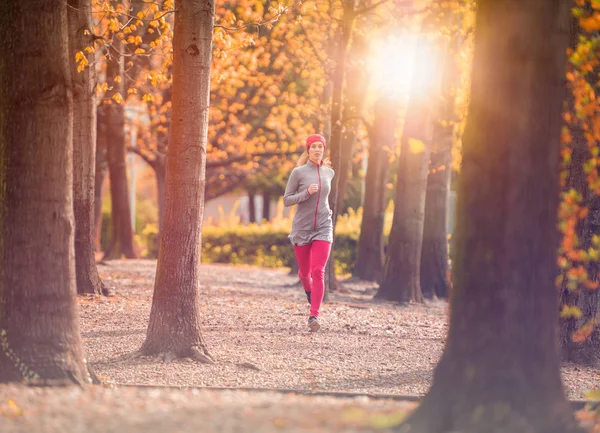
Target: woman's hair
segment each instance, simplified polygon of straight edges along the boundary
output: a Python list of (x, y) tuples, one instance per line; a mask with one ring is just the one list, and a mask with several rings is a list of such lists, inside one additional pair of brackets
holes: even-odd
[[(297, 167), (305, 165), (308, 161), (309, 159), (309, 155), (307, 151), (304, 151), (300, 157), (299, 158), (297, 163)], [(321, 164), (330, 168), (331, 168), (331, 162), (328, 158), (324, 158), (321, 163)]]

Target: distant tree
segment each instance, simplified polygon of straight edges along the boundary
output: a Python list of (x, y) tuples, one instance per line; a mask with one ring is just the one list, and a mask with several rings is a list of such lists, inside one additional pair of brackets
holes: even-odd
[(425, 94), (437, 100), (437, 96), (426, 90), (434, 83), (424, 82), (427, 78), (420, 75), (420, 71), (425, 71), (429, 47), (418, 46), (415, 58), (415, 71), (402, 134), (397, 169), (397, 182), (394, 203), (394, 213), (391, 231), (388, 240), (384, 267), (380, 285), (376, 297), (380, 299), (403, 302), (422, 302), (423, 297), (420, 285), (420, 268), (424, 221), (425, 199), (427, 180), (427, 172), (432, 141), (432, 129), (436, 103), (426, 99)]
[(379, 282), (382, 278), (385, 255), (384, 248), (384, 232), (385, 212), (387, 204), (387, 185), (389, 178), (391, 160), (396, 147), (395, 133), (400, 113), (399, 103), (388, 97), (382, 95), (375, 103), (373, 124), (369, 129), (368, 165), (365, 180), (365, 194), (361, 227), (358, 244), (357, 258), (354, 270), (354, 275), (362, 280)]
[(449, 265), (448, 238), (449, 203), (452, 168), (452, 152), (457, 124), (457, 95), (460, 85), (460, 56), (461, 46), (467, 39), (460, 30), (464, 15), (453, 10), (452, 3), (442, 1), (438, 10), (438, 15), (445, 28), (447, 43), (442, 44), (441, 79), (441, 94), (439, 110), (433, 118), (432, 144), (427, 179), (420, 271), (420, 286), (425, 298), (447, 298), (451, 286)]
[(86, 48), (92, 45), (92, 33), (91, 0), (68, 0), (68, 13), (70, 56), (69, 56), (73, 86), (73, 189), (75, 223), (75, 253), (77, 293), (108, 294), (107, 290), (100, 279), (95, 261), (94, 248), (95, 243), (94, 232), (94, 205), (97, 110), (95, 92), (95, 67), (84, 67), (80, 62), (84, 59), (89, 64), (88, 57), (94, 57), (86, 52)]
[(124, 59), (122, 54), (123, 44), (117, 37), (106, 49), (107, 55), (106, 82), (110, 84), (104, 100), (105, 119), (106, 125), (107, 163), (110, 182), (111, 212), (111, 233), (109, 246), (105, 252), (103, 259), (137, 258), (134, 244), (130, 205), (125, 156), (126, 147), (124, 106), (122, 102), (122, 96), (124, 92), (123, 78), (125, 73)]
[(176, 0), (173, 48), (173, 82), (171, 124), (167, 161), (164, 217), (152, 305), (146, 338), (140, 350), (141, 354), (152, 355), (168, 360), (180, 357), (190, 357), (211, 364), (213, 360), (205, 345), (200, 330), (200, 315), (198, 307), (199, 273), (201, 246), (201, 234), (204, 204), (205, 171), (207, 142), (214, 3), (200, 0)]
[(558, 433), (579, 431), (562, 387), (557, 346), (557, 294), (556, 290), (558, 234), (556, 209), (559, 201), (559, 148), (561, 104), (565, 93), (563, 82), (571, 3), (567, 0), (519, 0), (478, 0), (471, 99), (463, 145), (463, 160), (458, 185), (457, 225), (454, 240), (455, 254), (448, 340), (442, 357), (435, 370), (432, 387), (419, 407), (400, 430), (404, 432), (432, 433), (458, 431), (467, 433), (500, 432), (529, 433), (533, 432)]
[(74, 61), (68, 47), (67, 0), (5, 0), (0, 3), (0, 159), (0, 382), (31, 381), (52, 384), (76, 383), (82, 385), (90, 382), (79, 332), (76, 298), (74, 245), (73, 186), (73, 103), (69, 63)]

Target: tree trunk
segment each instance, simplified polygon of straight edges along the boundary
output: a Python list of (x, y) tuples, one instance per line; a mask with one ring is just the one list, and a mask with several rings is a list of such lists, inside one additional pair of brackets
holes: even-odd
[(345, 96), (345, 101), (343, 109), (343, 118), (345, 127), (342, 136), (342, 144), (341, 159), (338, 172), (338, 182), (337, 201), (336, 206), (338, 210), (338, 216), (342, 211), (348, 185), (351, 178), (352, 160), (358, 132), (361, 122), (359, 118), (362, 114), (366, 94), (365, 90), (368, 86), (369, 77), (367, 71), (364, 60), (368, 55), (369, 45), (365, 34), (358, 32), (353, 35), (348, 57), (351, 59), (348, 69), (348, 77), (346, 81), (352, 85), (346, 87)]
[(422, 83), (418, 72), (426, 67), (422, 62), (426, 57), (427, 47), (419, 47), (419, 52), (415, 59), (415, 72), (412, 84), (413, 88), (409, 100), (401, 142), (401, 149), (398, 163), (394, 213), (391, 231), (389, 237), (382, 279), (376, 297), (380, 299), (402, 302), (422, 302), (423, 298), (420, 285), (420, 270), (423, 235), (427, 175), (432, 139), (432, 130), (434, 110), (431, 101), (422, 93), (425, 85), (433, 87), (434, 83)]
[(262, 219), (267, 222), (271, 220), (270, 212), (271, 196), (269, 192), (265, 191), (263, 191), (262, 198), (263, 196), (262, 213)]
[[(332, 220), (334, 223), (334, 233), (338, 210), (337, 206), (340, 174), (343, 168), (342, 165), (343, 156), (342, 149), (342, 130), (343, 126), (342, 119), (343, 88), (345, 79), (346, 61), (348, 49), (352, 34), (355, 19), (354, 0), (343, 0), (343, 10), (344, 8), (339, 44), (337, 48), (333, 78), (332, 106), (331, 115), (331, 136), (329, 145), (329, 153), (332, 163), (332, 167), (336, 172), (331, 185), (331, 190), (329, 196), (329, 204), (332, 211)], [(335, 275), (335, 271), (333, 253), (335, 246), (335, 235), (334, 241), (331, 247), (331, 253), (325, 269), (325, 298), (327, 298), (327, 292), (337, 290), (337, 281)]]
[(253, 191), (249, 191), (248, 193), (249, 207), (249, 223), (256, 223), (256, 211), (255, 198), (255, 194)]
[(557, 433), (577, 431), (573, 415), (562, 388), (557, 347), (557, 294), (554, 281), (557, 274), (556, 255), (558, 244), (557, 220), (559, 143), (564, 69), (571, 2), (564, 0), (522, 0), (517, 3), (497, 0), (480, 0), (478, 5), (471, 102), (463, 144), (463, 160), (458, 189), (457, 225), (455, 243), (454, 287), (451, 296), (450, 330), (444, 354), (435, 371), (432, 387), (420, 406), (403, 427), (405, 432), (431, 433), (457, 431), (467, 433), (532, 432)]
[(107, 150), (106, 137), (107, 132), (105, 111), (102, 105), (97, 110), (97, 136), (96, 145), (95, 168), (94, 193), (94, 229), (95, 251), (101, 251), (102, 208), (104, 187), (107, 169), (106, 150)]
[[(106, 113), (107, 137), (107, 156), (110, 181), (112, 231), (110, 244), (104, 255), (103, 260), (126, 258), (136, 258), (136, 254), (133, 241), (133, 233), (125, 157), (124, 106), (112, 99), (105, 107)], [(107, 81), (112, 88), (107, 94), (107, 99), (118, 93), (123, 95), (123, 86), (117, 77), (124, 77), (123, 57), (119, 53), (121, 45), (116, 38), (113, 43), (114, 47), (108, 49), (111, 55), (107, 63)]]
[[(578, 287), (575, 291), (569, 288), (569, 280), (566, 274), (570, 266), (563, 271), (563, 282), (560, 288), (560, 306), (577, 306), (583, 314), (580, 318), (566, 317), (560, 319), (560, 343), (563, 360), (582, 364), (597, 365), (600, 357), (600, 335), (598, 325), (594, 325), (594, 331), (583, 341), (574, 341), (573, 337), (576, 332), (587, 323), (594, 323), (600, 312), (600, 292), (596, 290), (591, 291), (584, 287)], [(581, 206), (588, 207), (588, 215), (578, 223), (575, 229), (579, 244), (577, 248), (586, 251), (593, 246), (592, 236), (600, 234), (600, 199), (594, 192), (589, 189), (587, 177), (584, 166), (594, 156), (588, 147), (583, 124), (586, 120), (571, 115), (572, 121), (568, 124), (572, 139), (569, 147), (572, 153), (564, 194), (572, 190), (581, 194), (582, 200)], [(572, 23), (570, 48), (577, 50), (582, 35), (578, 23), (579, 19), (574, 18)], [(591, 281), (598, 281), (598, 263), (593, 261), (584, 265)], [(567, 99), (569, 112), (575, 112), (575, 90), (571, 83)], [(569, 62), (567, 67), (574, 68)]]
[(384, 97), (380, 97), (375, 104), (375, 117), (373, 127), (373, 132), (370, 138), (367, 169), (365, 183), (365, 194), (358, 248), (357, 259), (354, 270), (354, 275), (362, 280), (380, 282), (382, 275), (385, 255), (384, 250), (384, 225), (386, 205), (386, 189), (389, 176), (390, 159), (395, 145), (395, 133), (399, 111), (398, 104)]
[[(426, 191), (420, 271), (420, 284), (424, 298), (447, 298), (449, 293), (450, 279), (448, 261), (448, 206), (450, 189), (452, 132), (451, 128), (435, 125), (434, 130), (447, 130), (445, 131), (434, 132), (434, 142), (438, 142), (442, 147), (438, 150), (431, 153)], [(440, 141), (447, 141), (441, 144)]]
[(453, 129), (452, 122), (455, 117), (455, 100), (454, 91), (458, 86), (458, 67), (456, 60), (458, 44), (454, 41), (449, 47), (446, 57), (443, 73), (442, 94), (442, 107), (433, 127), (433, 146), (430, 160), (427, 180), (420, 276), (421, 287), (423, 295), (427, 298), (447, 298), (451, 284), (449, 267), (448, 240), (448, 208), (450, 193), (453, 135)]
[[(560, 292), (560, 305), (577, 306), (583, 314), (580, 318), (569, 317), (560, 319), (560, 339), (562, 356), (564, 360), (589, 365), (597, 365), (600, 355), (600, 337), (597, 325), (594, 326), (594, 330), (585, 341), (574, 341), (573, 336), (582, 326), (600, 316), (600, 290), (591, 290), (581, 287), (576, 290), (568, 289), (568, 278), (564, 277)], [(592, 237), (600, 234), (600, 198), (593, 191), (589, 191), (584, 166), (590, 156), (582, 129), (577, 128), (571, 128), (573, 140), (571, 163), (567, 186), (567, 190), (572, 189), (581, 193), (584, 198), (582, 205), (588, 207), (588, 214), (580, 223), (576, 230), (580, 244), (578, 248), (585, 251), (589, 248), (593, 248)], [(598, 281), (599, 266), (597, 262), (593, 261), (584, 265), (591, 281)]]
[(190, 357), (209, 364), (213, 361), (204, 344), (200, 330), (198, 299), (202, 224), (204, 205), (205, 173), (208, 120), (214, 3), (198, 0), (176, 0), (174, 34), (172, 123), (168, 151), (166, 176), (165, 209), (153, 299), (146, 339), (140, 351), (145, 354), (156, 355), (168, 360), (178, 357)]
[[(82, 294), (108, 294), (99, 276), (94, 255), (94, 194), (96, 138), (96, 122), (95, 71), (94, 67), (87, 67), (81, 72), (77, 71), (77, 63), (71, 60), (71, 74), (73, 85), (73, 190), (75, 225), (75, 256), (77, 293)], [(68, 0), (69, 39), (71, 59), (75, 59), (75, 54), (84, 50), (91, 42), (91, 3), (87, 0)]]
[(73, 61), (68, 48), (67, 0), (4, 0), (0, 5), (0, 84), (0, 382), (26, 382), (53, 384), (77, 383), (83, 385), (90, 382), (79, 332), (75, 282), (72, 150), (73, 105), (69, 62)]

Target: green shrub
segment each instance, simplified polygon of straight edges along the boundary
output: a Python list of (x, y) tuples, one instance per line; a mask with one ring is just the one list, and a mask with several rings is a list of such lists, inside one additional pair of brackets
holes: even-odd
[[(244, 264), (275, 268), (282, 267), (292, 267), (295, 260), (293, 248), (288, 238), (289, 231), (271, 230), (268, 224), (259, 225), (255, 224), (244, 226), (223, 227), (209, 226), (203, 230), (202, 253), (202, 263), (217, 263)], [(356, 257), (357, 240), (356, 236), (342, 233), (336, 236), (336, 248), (334, 254), (336, 261), (336, 273), (341, 274), (351, 273)]]
[[(203, 226), (202, 239), (202, 263), (225, 263), (239, 265), (243, 264), (274, 268), (293, 266), (295, 259), (293, 248), (288, 238), (292, 226), (293, 214), (283, 217), (283, 201), (280, 199), (275, 217), (271, 221), (242, 225), (235, 206), (227, 216), (220, 208), (219, 220), (206, 221)], [(345, 275), (351, 273), (355, 263), (362, 216), (362, 209), (355, 211), (349, 208), (348, 213), (339, 216), (336, 229), (334, 257), (337, 275)], [(157, 225), (149, 222), (137, 237), (138, 243), (143, 249), (142, 257), (153, 257), (152, 251), (156, 251)], [(392, 218), (393, 203), (391, 203), (386, 213), (385, 232), (389, 234)]]

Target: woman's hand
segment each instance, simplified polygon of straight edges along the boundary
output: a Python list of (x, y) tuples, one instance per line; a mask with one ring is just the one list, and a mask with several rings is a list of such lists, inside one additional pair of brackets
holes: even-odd
[(319, 188), (318, 184), (311, 184), (308, 188), (308, 192), (311, 196), (312, 195), (317, 192)]

